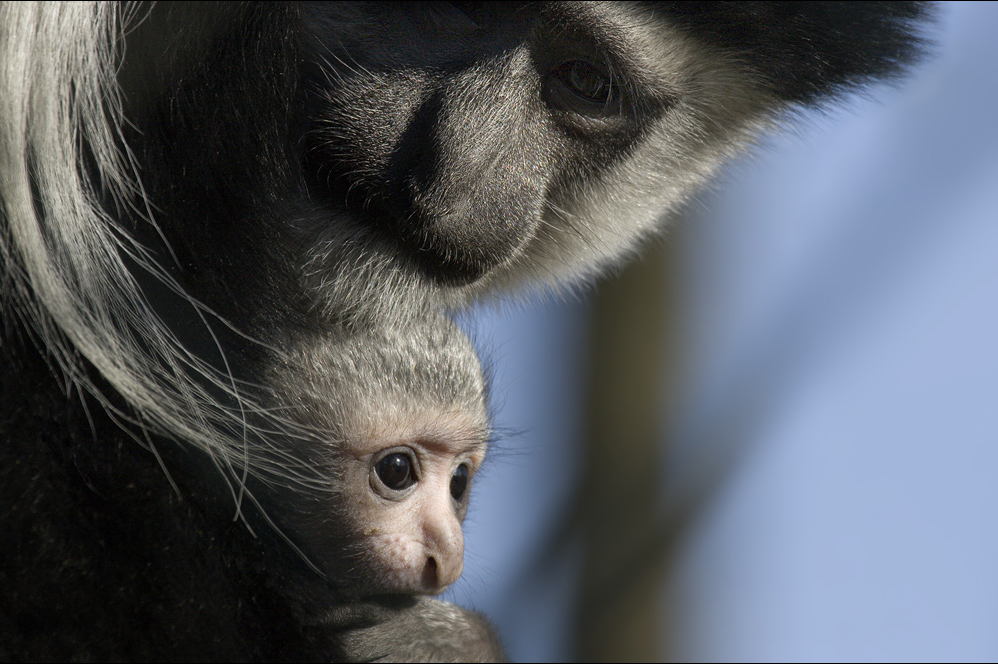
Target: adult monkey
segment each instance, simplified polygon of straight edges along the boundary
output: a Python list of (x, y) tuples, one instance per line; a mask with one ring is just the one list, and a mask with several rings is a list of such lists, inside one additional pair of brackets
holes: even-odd
[[(474, 613), (410, 594), (439, 588), (402, 586), (389, 598), (356, 597), (330, 572), (344, 552), (324, 545), (311, 517), (315, 480), (314, 447), (297, 445), (343, 423), (314, 418), (306, 394), (327, 371), (346, 376), (325, 399), (336, 406), (366, 393), (383, 402), (358, 406), (381, 432), (403, 424), (393, 414), (417, 409), (426, 388), (411, 376), (447, 363), (447, 313), (486, 296), (586, 278), (626, 255), (725, 160), (795, 105), (816, 103), (872, 80), (899, 74), (919, 53), (915, 24), (926, 12), (919, 3), (433, 4), (125, 4), (16, 2), (0, 7), (0, 253), (4, 318), (0, 466), (0, 588), (0, 658), (274, 659), (499, 658), (502, 652), (486, 624)], [(364, 393), (370, 371), (348, 369), (387, 357), (401, 347), (376, 389)], [(443, 408), (462, 392), (444, 389)]]

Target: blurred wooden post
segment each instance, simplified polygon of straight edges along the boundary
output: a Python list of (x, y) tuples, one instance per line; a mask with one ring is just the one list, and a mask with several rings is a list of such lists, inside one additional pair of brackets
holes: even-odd
[(663, 561), (657, 558), (640, 570), (624, 569), (634, 565), (634, 552), (645, 546), (656, 526), (663, 415), (666, 385), (663, 374), (670, 346), (670, 300), (668, 246), (662, 243), (619, 275), (605, 281), (595, 296), (593, 304), (587, 419), (586, 468), (579, 519), (583, 549), (583, 567), (579, 611), (577, 655), (581, 661), (657, 661), (662, 657), (665, 639), (661, 632), (664, 622), (659, 612)]

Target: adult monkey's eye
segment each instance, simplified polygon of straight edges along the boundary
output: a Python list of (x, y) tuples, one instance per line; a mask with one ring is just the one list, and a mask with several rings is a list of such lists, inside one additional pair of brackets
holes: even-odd
[(578, 59), (565, 62), (550, 72), (545, 80), (545, 91), (548, 103), (558, 108), (591, 117), (605, 117), (619, 114), (622, 109), (622, 91), (611, 72), (605, 68), (587, 60)]
[(401, 491), (416, 483), (415, 464), (410, 454), (401, 451), (388, 454), (375, 464), (375, 471), (378, 477), (385, 487), (394, 491)]

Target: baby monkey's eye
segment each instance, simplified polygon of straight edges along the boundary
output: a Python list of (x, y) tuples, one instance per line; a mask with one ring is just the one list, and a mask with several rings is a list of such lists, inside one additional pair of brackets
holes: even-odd
[(388, 454), (375, 464), (375, 470), (379, 479), (388, 488), (394, 491), (401, 491), (415, 484), (417, 480), (415, 473), (415, 464), (410, 454), (401, 451)]
[(460, 502), (466, 493), (469, 482), (469, 471), (466, 464), (463, 464), (455, 470), (450, 482), (450, 492), (453, 499)]

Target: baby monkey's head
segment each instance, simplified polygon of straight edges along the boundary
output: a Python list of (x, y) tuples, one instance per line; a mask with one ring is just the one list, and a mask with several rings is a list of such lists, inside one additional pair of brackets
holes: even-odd
[(432, 315), (400, 326), (328, 336), (299, 345), (275, 370), (272, 412), (297, 433), (274, 452), (275, 467), (281, 468), (280, 481), (270, 483), (277, 498), (273, 511), (282, 530), (329, 582), (345, 595), (358, 597), (382, 594), (438, 594), (459, 578), (463, 568), (463, 520), (467, 511), (471, 484), (485, 458), (489, 434), (485, 382), (476, 352), (465, 335), (446, 317)]

